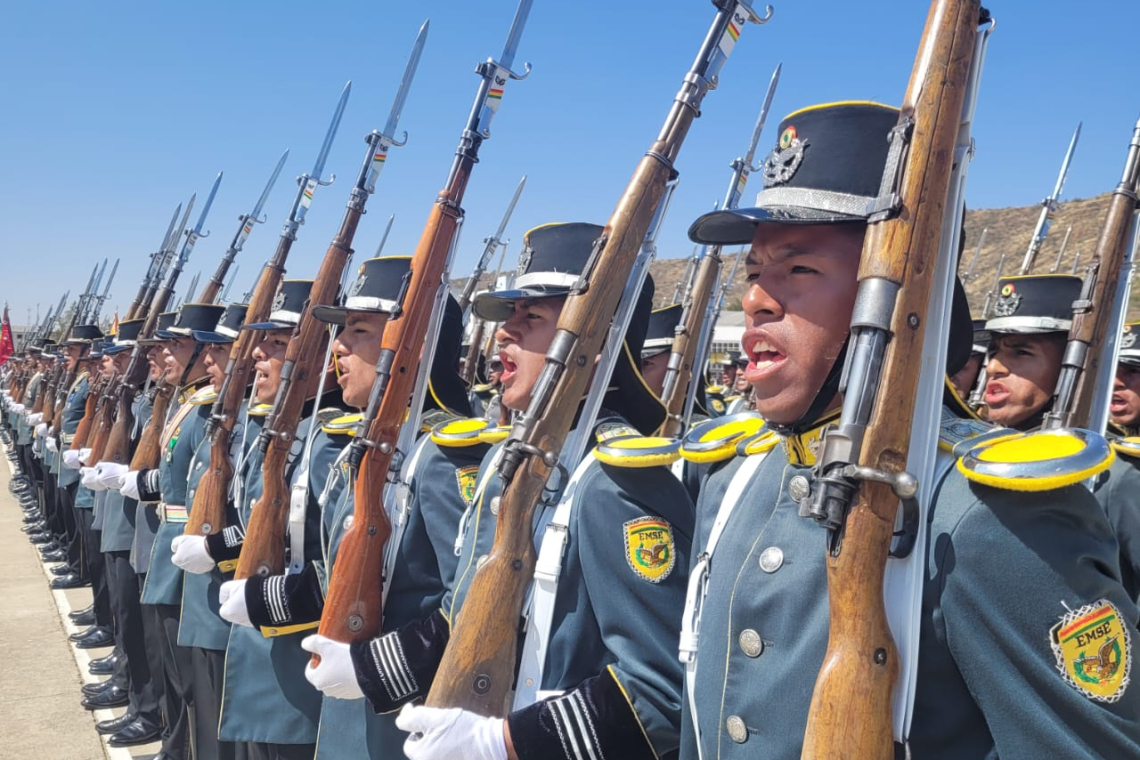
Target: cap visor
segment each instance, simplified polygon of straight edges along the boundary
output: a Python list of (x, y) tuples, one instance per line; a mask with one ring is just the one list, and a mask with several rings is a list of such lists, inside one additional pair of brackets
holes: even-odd
[(194, 340), (201, 343), (213, 344), (230, 343), (234, 341), (234, 338), (218, 332), (193, 330), (191, 334)]
[(131, 349), (134, 346), (127, 346), (113, 346), (105, 348), (102, 350), (103, 355), (115, 355)]
[(688, 231), (689, 237), (693, 242), (714, 245), (733, 245), (750, 243), (755, 235), (756, 226), (761, 223), (795, 224), (808, 225), (866, 221), (865, 217), (849, 215), (805, 207), (788, 206), (723, 210), (706, 213), (693, 222)]
[[(293, 329), (296, 325), (285, 322), (280, 322), (269, 321), (265, 322), (257, 323), (243, 325), (241, 329), (246, 330), (262, 330), (266, 331), (284, 329)], [(328, 307), (316, 307), (319, 309)]]
[(476, 294), (472, 303), (472, 311), (481, 319), (493, 322), (505, 322), (514, 312), (514, 303), (521, 300), (530, 300), (543, 298), (564, 297), (570, 292), (569, 288), (524, 288), (499, 291), (488, 291)]

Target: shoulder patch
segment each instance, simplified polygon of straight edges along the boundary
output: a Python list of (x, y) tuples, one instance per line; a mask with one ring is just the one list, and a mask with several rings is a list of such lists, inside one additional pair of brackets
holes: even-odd
[(1120, 699), (1129, 684), (1131, 663), (1130, 634), (1115, 605), (1103, 599), (1095, 603), (1066, 613), (1050, 631), (1050, 641), (1058, 669), (1066, 682), (1094, 701), (1112, 703)]
[(477, 477), (479, 470), (479, 464), (456, 469), (456, 478), (459, 492), (465, 503), (469, 506), (472, 504), (476, 489)]
[(631, 426), (624, 422), (607, 422), (598, 426), (595, 432), (595, 437), (598, 443), (600, 444), (621, 438), (634, 437), (642, 437), (641, 433)]
[(429, 432), (434, 428), (445, 423), (463, 418), (444, 410), (437, 409), (433, 409), (423, 413), (421, 420), (421, 432)]
[(709, 397), (709, 400), (712, 410), (722, 415), (726, 410), (726, 404), (718, 398)]
[(637, 576), (651, 583), (659, 583), (670, 575), (676, 561), (673, 533), (670, 525), (666, 520), (650, 517), (643, 517), (626, 522), (623, 527), (627, 561), (630, 567)]

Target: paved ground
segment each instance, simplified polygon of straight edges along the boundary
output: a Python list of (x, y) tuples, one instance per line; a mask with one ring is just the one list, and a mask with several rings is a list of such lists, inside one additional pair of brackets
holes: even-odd
[(11, 472), (7, 458), (0, 453), (0, 606), (0, 649), (3, 653), (0, 665), (0, 760), (125, 760), (151, 758), (159, 749), (158, 743), (127, 749), (108, 747), (94, 728), (95, 722), (119, 715), (123, 710), (89, 712), (81, 707), (80, 685), (102, 679), (88, 674), (87, 663), (110, 653), (110, 649), (78, 650), (69, 643), (66, 637), (77, 630), (66, 615), (91, 603), (90, 588), (51, 592), (48, 586), (49, 575), (37, 552), (21, 531), (23, 512), (7, 488)]

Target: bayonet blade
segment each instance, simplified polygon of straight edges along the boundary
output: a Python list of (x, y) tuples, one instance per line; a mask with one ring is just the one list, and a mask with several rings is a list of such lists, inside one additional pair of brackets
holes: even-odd
[(236, 278), (236, 275), (240, 269), (240, 265), (235, 265), (231, 272), (227, 283), (218, 301), (223, 303), (227, 301), (230, 290)]
[(223, 172), (219, 172), (216, 177), (206, 201), (203, 207), (193, 232), (196, 237), (204, 237), (201, 233), (202, 228), (210, 210), (223, 176)]
[(503, 235), (527, 181), (527, 175), (523, 175), (519, 182), (498, 228), (494, 238), (497, 243), (501, 242)]
[(389, 138), (393, 138), (414, 78), (417, 70), (430, 26), (430, 19), (424, 22), (418, 33), (410, 56), (408, 61), (391, 110), (384, 128), (383, 134)]
[(502, 68), (510, 70), (512, 65), (534, 0), (521, 0), (515, 15), (502, 55), (498, 61), (498, 65)]
[(196, 202), (196, 192), (191, 197), (185, 210), (177, 232), (174, 237), (170, 240), (170, 245), (166, 250), (172, 254), (182, 236), (185, 231), (188, 219)]
[(182, 204), (180, 201), (170, 221), (162, 244), (159, 250), (162, 251), (166, 250), (171, 244), (171, 236), (174, 231), (179, 215), (182, 209)]
[(107, 281), (102, 298), (105, 300), (109, 295), (110, 289), (116, 275), (120, 260), (121, 259), (117, 259), (113, 266), (110, 276)]
[(312, 172), (311, 178), (319, 180), (324, 169), (327, 158), (339, 127), (351, 88), (351, 79), (345, 85), (331, 120)]
[(1079, 140), (1083, 122), (1079, 122), (1073, 134), (1058, 177), (1052, 197), (1054, 203), (1059, 198), (1066, 180), (1067, 176), (1076, 147)]
[(393, 213), (390, 217), (387, 223), (386, 228), (380, 241), (375, 253), (374, 258), (379, 258), (385, 245), (394, 221), (395, 216)]
[(289, 155), (289, 150), (287, 147), (280, 158), (257, 202), (250, 216), (255, 220), (259, 219), (263, 208), (278, 178)]
[(780, 63), (773, 72), (759, 116), (754, 128), (748, 150), (744, 159), (746, 166), (751, 167), (765, 124), (782, 72), (782, 63)]

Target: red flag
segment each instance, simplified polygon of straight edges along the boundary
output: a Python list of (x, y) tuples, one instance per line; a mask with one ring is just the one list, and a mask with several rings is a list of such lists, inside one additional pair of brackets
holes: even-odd
[(3, 314), (2, 323), (0, 323), (0, 366), (2, 366), (14, 352), (14, 344), (7, 304), (5, 304)]

